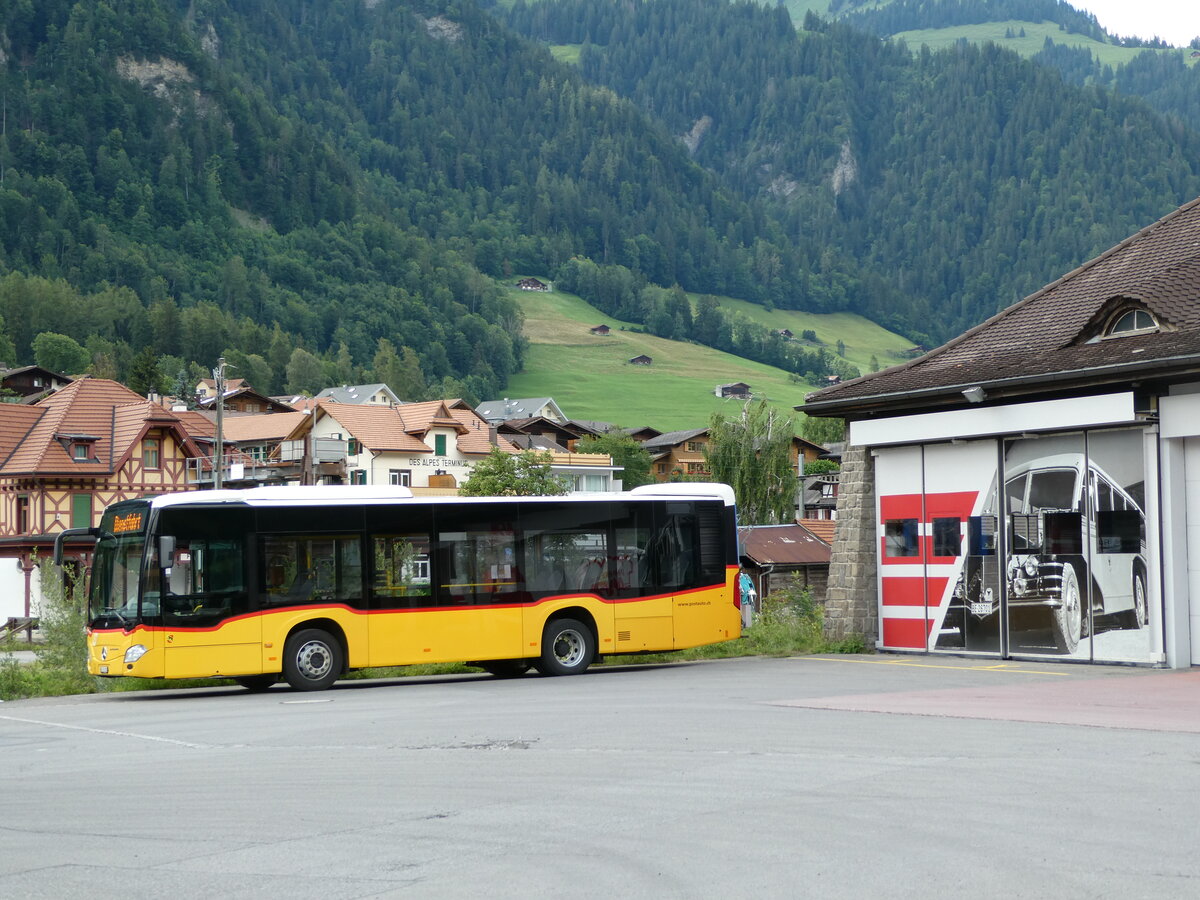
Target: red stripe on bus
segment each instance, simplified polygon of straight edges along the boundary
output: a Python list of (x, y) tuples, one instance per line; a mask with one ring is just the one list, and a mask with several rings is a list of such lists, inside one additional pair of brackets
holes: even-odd
[(624, 598), (605, 598), (589, 593), (565, 593), (528, 601), (487, 604), (464, 603), (456, 606), (389, 607), (367, 610), (357, 609), (343, 604), (299, 605), (277, 607), (231, 616), (211, 626), (190, 626), (178, 624), (163, 626), (139, 624), (128, 632), (121, 628), (89, 628), (89, 634), (131, 634), (138, 631), (155, 632), (177, 632), (198, 633), (218, 631), (235, 622), (256, 617), (265, 617), (282, 613), (308, 612), (314, 614), (338, 610), (355, 615), (377, 615), (440, 612), (460, 612), (522, 608), (533, 608), (548, 603), (566, 600), (591, 600), (608, 605), (648, 602), (674, 597), (682, 597), (703, 592), (729, 590), (727, 584), (719, 584), (663, 594)]

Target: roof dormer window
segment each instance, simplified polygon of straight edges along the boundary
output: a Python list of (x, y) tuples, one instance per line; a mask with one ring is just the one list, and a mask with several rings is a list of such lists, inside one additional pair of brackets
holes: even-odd
[(87, 461), (90, 457), (90, 443), (75, 443), (72, 447), (72, 455), (75, 460), (80, 461)]
[(1159, 324), (1147, 310), (1138, 308), (1139, 309), (1128, 309), (1118, 313), (1112, 318), (1108, 327), (1105, 332), (1105, 337), (1118, 337), (1153, 332), (1159, 330)]

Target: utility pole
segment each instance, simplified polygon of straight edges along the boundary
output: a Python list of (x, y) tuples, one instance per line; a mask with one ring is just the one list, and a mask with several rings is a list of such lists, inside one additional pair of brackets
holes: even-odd
[(214, 466), (214, 490), (222, 490), (223, 482), (223, 413), (225, 386), (225, 377), (226, 361), (222, 356), (212, 373), (214, 377), (216, 396), (215, 402), (216, 414), (215, 424), (216, 428)]

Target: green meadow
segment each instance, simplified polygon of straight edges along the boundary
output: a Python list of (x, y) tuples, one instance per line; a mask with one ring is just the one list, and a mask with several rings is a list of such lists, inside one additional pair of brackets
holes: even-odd
[[(517, 295), (525, 314), (525, 332), (531, 343), (523, 372), (511, 377), (507, 392), (510, 397), (553, 397), (567, 417), (610, 422), (628, 427), (651, 426), (663, 431), (706, 427), (713, 412), (734, 413), (738, 401), (718, 399), (713, 390), (721, 383), (746, 382), (756, 397), (763, 397), (781, 411), (791, 415), (815, 387), (780, 369), (691, 343), (670, 340), (630, 330), (635, 326), (604, 315), (578, 297), (558, 290), (542, 293), (510, 289)], [(839, 336), (847, 343), (847, 356), (866, 373), (866, 361), (875, 352), (884, 367), (897, 361), (884, 355), (908, 347), (906, 340), (853, 315), (822, 316), (786, 311), (769, 311), (741, 301), (722, 300), (722, 305), (776, 328), (789, 328), (798, 336), (803, 329), (813, 329), (833, 351)], [(650, 366), (633, 365), (628, 360), (643, 354), (654, 360)], [(607, 324), (611, 332), (604, 336), (590, 334), (591, 327)]]
[[(991, 41), (1002, 47), (1010, 49), (1025, 57), (1031, 57), (1044, 49), (1046, 37), (1058, 45), (1088, 49), (1101, 64), (1115, 67), (1127, 63), (1146, 49), (1139, 47), (1121, 47), (1095, 40), (1089, 37), (1060, 30), (1057, 24), (1050, 22), (1039, 23), (1011, 20), (933, 29), (907, 31), (892, 35), (893, 39), (903, 39), (911, 50), (917, 50), (924, 44), (934, 51), (951, 47), (960, 40), (976, 43)], [(1181, 54), (1191, 64), (1190, 53), (1179, 48), (1154, 52)], [(1015, 37), (1006, 37), (1009, 30)], [(1023, 28), (1025, 36), (1019, 36)]]

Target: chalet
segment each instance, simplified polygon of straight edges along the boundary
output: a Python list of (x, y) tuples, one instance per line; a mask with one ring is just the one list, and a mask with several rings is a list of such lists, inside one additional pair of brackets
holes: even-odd
[[(55, 535), (65, 529), (97, 525), (103, 509), (113, 502), (150, 493), (187, 490), (186, 461), (200, 452), (178, 416), (117, 383), (106, 379), (87, 378), (74, 381), (32, 405), (0, 404), (0, 558), (12, 559), (17, 565), (0, 565), (0, 620), (37, 614), (41, 586), (33, 576), (38, 559), (50, 556)], [(90, 542), (77, 551), (68, 543), (68, 554), (86, 564), (90, 557)]]
[(751, 390), (749, 384), (742, 382), (736, 382), (736, 383), (722, 384), (716, 386), (714, 390), (715, 396), (724, 399), (737, 399), (746, 400), (751, 399)]
[(652, 357), (642, 354), (629, 359), (628, 362), (634, 365), (648, 366), (652, 365)]
[(1013, 658), (1068, 659), (1182, 668), (1200, 664), (1200, 586), (1200, 551), (1192, 537), (1200, 517), (1200, 198), (1173, 212), (953, 340), (913, 360), (810, 394), (803, 411), (848, 420), (826, 619), (828, 637), (858, 630), (881, 649)]
[(783, 328), (776, 330), (775, 334), (785, 340), (790, 340), (795, 336), (791, 330), (786, 328)]
[[(296, 411), (293, 407), (264, 395), (241, 383), (236, 387), (230, 387), (228, 382), (223, 400), (225, 413), (244, 414), (279, 413), (283, 412), (290, 413)], [(215, 389), (212, 393), (197, 399), (198, 408), (204, 410), (215, 410)]]
[(72, 378), (38, 366), (25, 366), (11, 369), (0, 369), (0, 400), (22, 403), (32, 403), (61, 388), (72, 382)]
[[(545, 417), (540, 416), (522, 419), (509, 419), (498, 424), (497, 431), (515, 445), (527, 449), (542, 449), (564, 452), (572, 451), (580, 437), (590, 433), (569, 423), (559, 423)], [(528, 438), (539, 438), (535, 445)]]
[(601, 325), (594, 326), (589, 329), (590, 333), (594, 335), (598, 335), (602, 336), (610, 334), (611, 330), (609, 326), (605, 324), (599, 324)]
[(516, 284), (521, 290), (545, 292), (550, 290), (550, 286), (534, 277), (527, 277), (519, 280)]
[(652, 456), (652, 473), (656, 481), (663, 482), (670, 481), (672, 474), (693, 475), (709, 475), (708, 466), (704, 456), (704, 450), (708, 440), (708, 427), (663, 433), (643, 442), (642, 446)]

